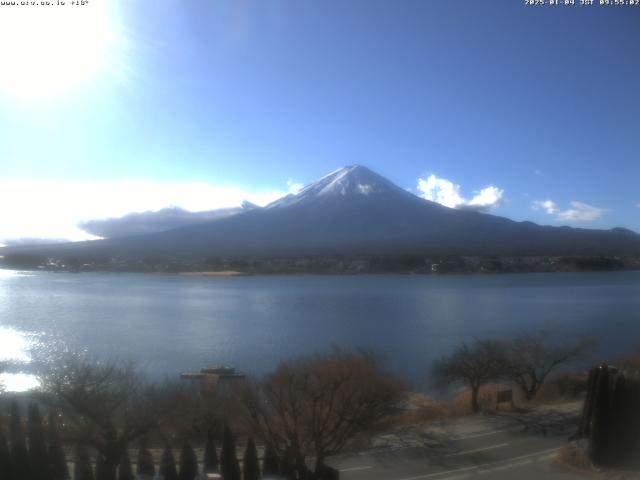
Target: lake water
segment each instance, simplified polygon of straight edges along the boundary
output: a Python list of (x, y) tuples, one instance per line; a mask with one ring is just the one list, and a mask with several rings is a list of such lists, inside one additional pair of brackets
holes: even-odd
[(216, 364), (229, 364), (251, 373), (267, 373), (282, 359), (311, 352), (324, 352), (335, 346), (372, 348), (382, 355), (389, 368), (424, 387), (426, 371), (433, 360), (448, 353), (461, 341), (490, 337), (507, 337), (533, 327), (555, 328), (567, 336), (590, 334), (600, 338), (597, 360), (640, 349), (640, 272), (424, 276), (417, 275), (188, 277), (138, 274), (17, 272), (0, 271), (0, 358), (30, 362), (21, 367), (24, 372), (59, 350), (85, 351), (95, 358), (116, 357), (137, 360), (152, 376), (161, 377)]

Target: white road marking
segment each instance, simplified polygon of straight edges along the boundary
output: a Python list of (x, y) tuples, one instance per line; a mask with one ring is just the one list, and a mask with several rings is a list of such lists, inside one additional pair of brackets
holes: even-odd
[(338, 470), (341, 472), (347, 472), (356, 471), (365, 470), (373, 468), (372, 466), (364, 466), (360, 467), (353, 467), (341, 469)]
[[(550, 454), (557, 451), (563, 447), (557, 447), (555, 448), (541, 451), (508, 459), (464, 467), (447, 471), (435, 472), (428, 474), (402, 478), (397, 480), (422, 480), (430, 478), (465, 472), (472, 470), (479, 470), (485, 467), (490, 467), (495, 466), (494, 471), (497, 470), (515, 467), (528, 462), (517, 462), (517, 461), (539, 456), (544, 456), (544, 454)], [(487, 470), (479, 473), (487, 473), (491, 470)], [(448, 477), (452, 479), (456, 477)]]
[(451, 438), (451, 440), (456, 441), (470, 439), (483, 437), (492, 435), (504, 432), (522, 429), (522, 426), (516, 426), (514, 427), (506, 428), (483, 433)]
[[(426, 445), (422, 442), (416, 441), (415, 445), (403, 446), (391, 446), (379, 447), (375, 449), (362, 451), (358, 452), (357, 455), (362, 456), (366, 456), (375, 455), (376, 453), (392, 451), (393, 452), (401, 450), (405, 450), (419, 448), (424, 448)], [(521, 425), (482, 433), (458, 437), (449, 437), (452, 442), (483, 437), (493, 435), (504, 432), (513, 431), (522, 429)]]
[(521, 461), (498, 466), (493, 468), (486, 469), (482, 469), (475, 472), (471, 472), (463, 473), (459, 475), (444, 477), (439, 480), (456, 480), (470, 477), (471, 476), (491, 474), (492, 473), (504, 470), (506, 470), (530, 464), (536, 461), (544, 460), (553, 458), (555, 456), (553, 453), (546, 455), (537, 457), (537, 458), (528, 459)]
[(457, 456), (469, 454), (495, 449), (503, 447), (510, 445), (510, 443), (502, 443), (504, 444), (500, 444), (486, 447), (469, 450), (445, 455), (443, 456), (448, 457)]

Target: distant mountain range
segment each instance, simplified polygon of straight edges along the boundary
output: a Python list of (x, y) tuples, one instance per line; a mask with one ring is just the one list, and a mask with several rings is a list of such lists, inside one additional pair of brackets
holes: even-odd
[(509, 219), (475, 211), (452, 209), (416, 196), (363, 166), (349, 166), (329, 174), (295, 194), (288, 195), (264, 207), (245, 208), (210, 218), (203, 218), (201, 223), (147, 234), (57, 245), (4, 248), (0, 254), (28, 254), (58, 257), (137, 259), (152, 256), (167, 258), (250, 257), (341, 255), (498, 255), (502, 256), (601, 255), (640, 256), (640, 234), (621, 228), (605, 230), (542, 226), (529, 222), (516, 222)]

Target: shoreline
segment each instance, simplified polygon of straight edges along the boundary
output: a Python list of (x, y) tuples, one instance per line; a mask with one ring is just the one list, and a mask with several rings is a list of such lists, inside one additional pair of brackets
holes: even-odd
[[(196, 271), (192, 272), (188, 271), (184, 272), (178, 272), (173, 275), (179, 276), (183, 276), (208, 277), (224, 277), (247, 276), (251, 276), (255, 274), (245, 272), (229, 270), (230, 271)], [(171, 273), (168, 274), (171, 275)]]
[(5, 266), (0, 264), (0, 271), (15, 272), (36, 272), (77, 274), (86, 273), (131, 274), (143, 274), (180, 277), (208, 277), (212, 278), (268, 276), (316, 276), (320, 277), (333, 276), (409, 276), (432, 277), (471, 276), (488, 276), (578, 273), (588, 274), (597, 273), (611, 273), (634, 272), (640, 271), (639, 267), (616, 268), (610, 269), (542, 269), (494, 271), (464, 270), (441, 272), (419, 271), (315, 271), (299, 271), (291, 270), (246, 272), (233, 270), (209, 271), (182, 271), (176, 272), (153, 270), (115, 269), (69, 269), (35, 268), (12, 266)]
[(180, 259), (160, 258), (152, 260), (128, 259), (108, 259), (96, 260), (72, 258), (50, 258), (27, 256), (4, 257), (0, 259), (0, 268), (24, 270), (77, 273), (84, 272), (146, 273), (184, 276), (219, 277), (263, 275), (340, 275), (394, 274), (413, 275), (488, 274), (624, 271), (640, 270), (640, 256), (593, 255), (539, 256), (506, 256), (420, 255), (405, 254), (405, 255), (302, 256), (193, 259), (187, 258)]

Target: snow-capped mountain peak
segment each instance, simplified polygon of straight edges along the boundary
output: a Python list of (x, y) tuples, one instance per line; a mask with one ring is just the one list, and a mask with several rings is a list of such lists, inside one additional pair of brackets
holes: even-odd
[(303, 188), (300, 192), (286, 196), (270, 204), (267, 208), (276, 208), (325, 199), (329, 197), (340, 197), (369, 196), (387, 194), (394, 194), (411, 195), (380, 175), (361, 165), (353, 165), (344, 167), (334, 171), (315, 182)]

